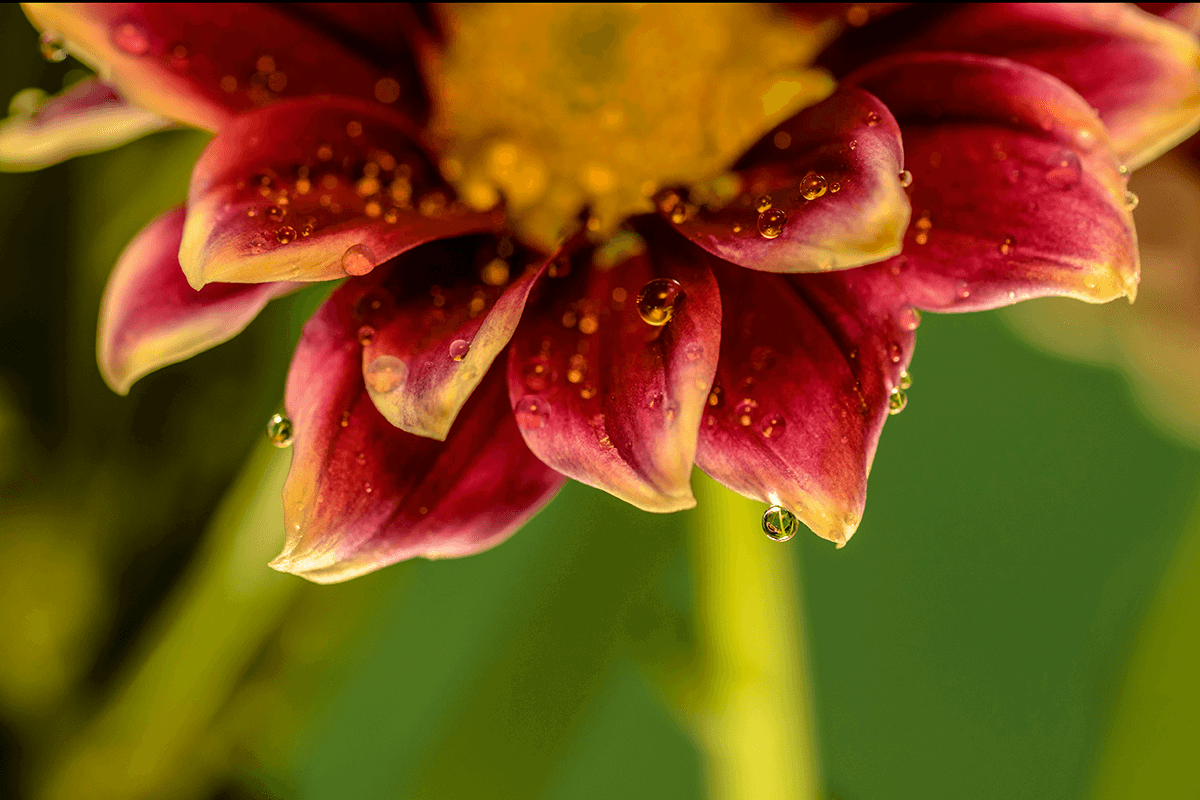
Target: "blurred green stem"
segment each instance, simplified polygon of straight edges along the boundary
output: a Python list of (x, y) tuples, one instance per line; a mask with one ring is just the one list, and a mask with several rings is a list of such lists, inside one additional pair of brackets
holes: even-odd
[(45, 774), (36, 796), (45, 800), (182, 797), (205, 793), (204, 766), (196, 745), (282, 617), (303, 581), (271, 571), (265, 564), (281, 546), (283, 529), (282, 488), (291, 455), (260, 443), (212, 520), (203, 549), (171, 601), (165, 604), (144, 646), (130, 658), (130, 670), (120, 679), (105, 706)]
[(768, 798), (816, 800), (818, 783), (815, 728), (812, 714), (800, 589), (795, 573), (794, 548), (774, 542), (757, 532), (762, 505), (740, 497), (698, 473), (694, 484), (700, 510), (693, 519), (692, 551), (697, 611), (697, 680), (687, 704), (694, 712), (705, 767), (708, 796), (711, 800), (764, 800)]

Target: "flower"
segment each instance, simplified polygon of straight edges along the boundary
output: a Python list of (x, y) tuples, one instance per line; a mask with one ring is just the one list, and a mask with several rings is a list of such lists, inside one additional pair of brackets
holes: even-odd
[[(285, 498), (288, 542), (273, 566), (319, 581), (339, 581), (405, 558), (467, 555), (500, 542), (547, 501), (568, 476), (655, 512), (690, 508), (693, 463), (730, 488), (778, 507), (764, 520), (786, 529), (797, 518), (841, 547), (861, 522), (868, 474), (885, 419), (903, 408), (920, 311), (973, 312), (1050, 294), (1101, 302), (1135, 294), (1140, 272), (1126, 176), (1200, 125), (1200, 46), (1184, 27), (1129, 6), (972, 6), (949, 10), (907, 9), (834, 38), (846, 25), (823, 9), (718, 8), (686, 11), (597, 7), (446, 9), (431, 18), (414, 6), (170, 6), (166, 5), (27, 6), (52, 55), (65, 48), (99, 69), (108, 105), (127, 103), (148, 113), (127, 124), (131, 136), (170, 120), (216, 132), (194, 169), (186, 205), (149, 224), (122, 255), (105, 294), (97, 346), (102, 373), (118, 392), (149, 371), (231, 338), (270, 300), (306, 282), (345, 279), (307, 324), (291, 365), (278, 440), (296, 442)], [(8, 131), (100, 146), (82, 134), (96, 108), (70, 93), (0, 128), (0, 151)], [(865, 23), (870, 9), (851, 7), (848, 22)], [(838, 82), (811, 63), (817, 53)]]

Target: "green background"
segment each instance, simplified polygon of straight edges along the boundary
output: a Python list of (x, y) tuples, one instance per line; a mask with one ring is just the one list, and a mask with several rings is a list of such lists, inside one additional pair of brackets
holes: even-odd
[[(919, 333), (908, 408), (887, 424), (873, 470), (867, 512), (855, 539), (842, 551), (806, 533), (789, 544), (802, 577), (825, 786), (840, 800), (1084, 797), (1140, 622), (1191, 512), (1200, 478), (1200, 455), (1155, 432), (1138, 412), (1120, 375), (1041, 356), (1009, 334), (996, 315), (926, 317)], [(467, 560), (402, 564), (341, 587), (304, 587), (265, 642), (202, 744), (206, 767), (160, 796), (323, 798), (696, 798), (702, 796), (700, 757), (642, 668), (687, 635), (690, 605), (686, 533), (693, 512), (658, 518), (574, 483), (506, 545)], [(211, 515), (280, 400), (290, 348), (320, 289), (275, 304), (234, 342), (144, 379), (123, 399), (106, 390), (93, 363), (96, 314), (105, 276), (125, 243), (152, 215), (183, 200), (190, 163), (206, 141), (199, 134), (175, 131), (33, 174), (0, 175), (0, 584), (0, 649), (0, 792), (33, 797), (44, 770), (105, 698), (190, 562)], [(56, 92), (71, 64), (45, 65), (19, 9), (0, 9), (0, 96), (34, 85)], [(733, 535), (761, 536), (756, 518)]]

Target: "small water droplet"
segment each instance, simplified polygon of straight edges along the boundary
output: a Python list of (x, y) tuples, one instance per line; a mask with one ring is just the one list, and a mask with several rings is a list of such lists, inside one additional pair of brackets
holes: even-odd
[(543, 392), (556, 381), (557, 376), (548, 359), (539, 356), (531, 359), (525, 366), (522, 373), (525, 386), (532, 392)]
[(779, 237), (782, 233), (787, 221), (787, 215), (782, 209), (772, 208), (759, 214), (757, 225), (760, 235), (765, 238), (772, 239)]
[(1082, 166), (1078, 155), (1074, 151), (1064, 150), (1051, 157), (1047, 165), (1048, 169), (1045, 178), (1047, 184), (1058, 190), (1065, 190), (1074, 187), (1082, 180)]
[(912, 173), (908, 170), (903, 170), (898, 174), (899, 181), (902, 188), (907, 188), (912, 185), (913, 179)]
[(692, 342), (684, 347), (684, 355), (687, 361), (692, 362), (698, 361), (704, 354), (705, 350), (702, 344), (698, 342)]
[(735, 415), (739, 424), (745, 427), (750, 426), (754, 420), (754, 415), (758, 408), (758, 402), (750, 398), (745, 398), (739, 403), (735, 409)]
[(296, 230), (290, 226), (283, 226), (277, 230), (275, 236), (277, 241), (281, 244), (288, 244), (294, 241), (298, 235)]
[(580, 388), (579, 395), (583, 400), (589, 400), (596, 396), (597, 390), (595, 386), (589, 385), (585, 385)]
[(881, 121), (881, 117), (878, 113), (870, 112), (867, 117), (867, 125), (873, 127), (878, 125)]
[(408, 376), (408, 369), (406, 364), (397, 357), (390, 355), (382, 355), (371, 361), (364, 373), (364, 377), (368, 386), (374, 393), (387, 394), (399, 389), (406, 383)]
[(140, 56), (146, 53), (150, 46), (150, 42), (145, 28), (135, 22), (127, 21), (118, 24), (112, 30), (112, 41), (119, 49), (131, 55)]
[(913, 382), (911, 374), (906, 370), (901, 372), (899, 380), (899, 388), (905, 390), (911, 388)]
[(1126, 190), (1124, 197), (1126, 210), (1132, 211), (1138, 207), (1139, 199), (1137, 195), (1131, 191)]
[(46, 61), (57, 63), (64, 61), (69, 56), (62, 39), (54, 34), (47, 32), (41, 35), (39, 39), (39, 46), (41, 54)]
[(888, 345), (888, 350), (889, 358), (892, 363), (900, 363), (902, 356), (902, 350), (899, 344), (895, 342), (890, 342)]
[(905, 306), (898, 314), (900, 326), (905, 330), (910, 331), (916, 330), (919, 326), (922, 318), (921, 312), (916, 308), (912, 306)]
[(898, 387), (894, 387), (891, 392), (889, 398), (889, 414), (894, 415), (898, 414), (906, 408), (907, 401), (907, 397), (903, 390)]
[(525, 396), (519, 400), (514, 410), (514, 415), (520, 427), (530, 430), (542, 428), (548, 419), (550, 408), (548, 402), (543, 399), (531, 396)]
[(756, 211), (761, 213), (766, 211), (772, 207), (772, 198), (768, 194), (763, 194), (756, 199), (755, 206)]
[(269, 419), (266, 430), (269, 441), (277, 448), (286, 448), (292, 444), (294, 436), (293, 424), (289, 418), (280, 414), (275, 414)]
[(778, 438), (783, 434), (786, 426), (786, 421), (781, 415), (773, 415), (765, 420), (761, 428), (762, 435), (766, 438)]
[(801, 179), (799, 187), (802, 196), (807, 200), (814, 200), (824, 195), (828, 189), (828, 181), (824, 176), (819, 174), (810, 172)]
[(1005, 236), (998, 246), (998, 250), (1001, 255), (1009, 255), (1012, 251), (1016, 244), (1016, 240), (1011, 236)]
[(587, 356), (577, 353), (572, 355), (568, 361), (568, 365), (567, 378), (568, 382), (575, 384), (580, 383), (586, 375), (588, 368)]
[(361, 346), (367, 346), (373, 343), (376, 332), (372, 326), (364, 325), (357, 330), (357, 340)]
[(376, 257), (374, 253), (368, 246), (361, 244), (356, 244), (347, 249), (342, 256), (341, 261), (342, 268), (348, 275), (355, 276), (365, 275), (372, 271), (376, 264)]
[(681, 284), (676, 280), (668, 278), (658, 278), (647, 282), (639, 292), (636, 299), (637, 310), (643, 321), (652, 326), (659, 327), (666, 325), (673, 319), (677, 307), (684, 294)]
[(717, 408), (721, 407), (724, 403), (723, 389), (720, 386), (714, 385), (711, 389), (707, 399), (708, 407)]
[(832, 194), (838, 193), (841, 190), (842, 186), (840, 182), (835, 181), (830, 183), (829, 188), (829, 192)]
[(778, 505), (772, 505), (765, 510), (762, 519), (762, 529), (771, 540), (779, 542), (786, 542), (793, 538), (799, 530), (800, 524), (798, 518), (788, 510)]
[(967, 299), (970, 295), (970, 291), (968, 283), (964, 280), (959, 280), (956, 285), (956, 295), (961, 299)]
[(1126, 165), (1123, 164), (1119, 166), (1118, 171), (1120, 175), (1128, 175), (1130, 171)]
[(272, 205), (265, 209), (264, 214), (268, 220), (275, 222), (279, 222), (283, 220), (286, 215), (286, 211), (278, 206)]
[(462, 361), (468, 353), (470, 347), (470, 343), (463, 339), (455, 339), (449, 346), (449, 353), (451, 358), (455, 361)]

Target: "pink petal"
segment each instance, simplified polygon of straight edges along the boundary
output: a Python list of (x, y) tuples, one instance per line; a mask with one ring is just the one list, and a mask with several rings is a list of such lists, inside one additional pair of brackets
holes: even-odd
[[(38, 28), (65, 41), (68, 50), (90, 65), (134, 103), (163, 116), (209, 130), (218, 130), (234, 113), (258, 107), (278, 98), (335, 94), (375, 100), (378, 81), (404, 79), (397, 82), (412, 91), (411, 80), (402, 69), (396, 78), (338, 40), (336, 26), (309, 24), (282, 4), (193, 4), (117, 3), (109, 4), (26, 4), (27, 13)], [(428, 101), (423, 92), (392, 101), (418, 121), (423, 121)]]
[(170, 127), (170, 121), (128, 103), (109, 86), (96, 78), (87, 78), (28, 109), (19, 111), (0, 123), (0, 171), (19, 171), (39, 169), (78, 155), (104, 150), (124, 144), (146, 134)]
[(494, 229), (502, 223), (502, 211), (474, 212), (454, 200), (454, 195), (416, 143), (404, 118), (386, 108), (345, 97), (281, 102), (236, 118), (213, 139), (195, 166), (189, 191), (188, 217), (179, 259), (194, 287), (211, 281), (256, 282), (279, 280), (318, 281), (363, 274), (403, 252), (427, 241)]
[[(733, 167), (742, 187), (738, 196), (723, 206), (699, 206), (693, 211), (686, 200), (670, 193), (660, 197), (660, 212), (684, 235), (714, 255), (748, 268), (772, 272), (809, 272), (846, 268), (879, 261), (899, 252), (910, 210), (898, 176), (905, 166), (899, 131), (887, 107), (865, 92), (852, 88), (840, 90), (823, 102), (799, 113), (770, 132)], [(781, 210), (786, 217), (780, 233), (770, 239), (771, 227)], [(760, 213), (762, 197), (770, 210)]]
[(502, 365), (496, 365), (476, 390), (444, 443), (416, 436), (395, 428), (379, 414), (365, 390), (360, 366), (359, 323), (344, 305), (328, 302), (308, 321), (293, 360), (287, 387), (287, 406), (295, 427), (294, 457), (284, 492), (287, 539), (283, 552), (270, 565), (321, 583), (339, 582), (412, 557), (442, 558), (464, 556), (490, 548), (507, 538), (552, 497), (564, 481), (526, 449), (506, 401)]
[[(594, 252), (577, 242), (568, 243), (541, 278), (513, 341), (508, 364), (508, 391), (524, 440), (540, 459), (561, 473), (608, 492), (647, 511), (667, 512), (695, 506), (690, 484), (699, 418), (712, 380), (719, 343), (720, 302), (709, 265), (714, 259), (676, 237), (655, 219), (640, 220), (639, 229), (649, 242), (647, 251), (615, 256)], [(644, 322), (638, 311), (638, 293), (651, 281), (676, 280), (683, 295), (675, 302), (673, 319), (659, 327)], [(632, 236), (624, 243), (635, 248), (644, 246)]]
[(842, 545), (854, 534), (863, 514), (867, 477), (894, 389), (910, 359), (918, 316), (904, 305), (894, 279), (885, 271), (867, 268), (820, 275), (770, 275), (727, 267), (713, 269), (720, 285), (723, 314), (719, 365), (700, 431), (696, 463), (712, 477), (741, 494), (789, 509), (818, 535)]
[(121, 255), (105, 289), (101, 305), (97, 344), (98, 365), (105, 380), (118, 394), (126, 395), (133, 383), (151, 371), (188, 358), (236, 336), (255, 318), (269, 300), (298, 288), (298, 284), (268, 283), (254, 285), (212, 284), (198, 291), (189, 286), (178, 263), (177, 253), (184, 222), (184, 208), (177, 208), (156, 218), (139, 233)]
[(913, 213), (903, 253), (885, 268), (901, 277), (910, 302), (925, 308), (960, 311), (990, 308), (1037, 296), (1062, 295), (1098, 302), (1136, 293), (1138, 274), (1136, 240), (1119, 161), (1103, 127), (1086, 102), (1060, 81), (1033, 68), (1002, 59), (954, 54), (910, 54), (874, 63), (847, 79), (875, 93), (893, 111), (903, 131), (907, 166), (914, 178), (909, 192)]
[[(537, 270), (525, 272), (515, 258), (513, 265), (497, 256), (499, 246), (506, 244), (488, 236), (477, 236), (432, 243), (406, 253), (366, 277), (345, 282), (329, 299), (341, 313), (359, 320), (359, 340), (362, 344), (362, 365), (368, 392), (376, 407), (391, 424), (416, 435), (444, 440), (462, 407), (507, 344), (520, 319)], [(512, 245), (507, 243), (507, 255), (512, 256)]]

